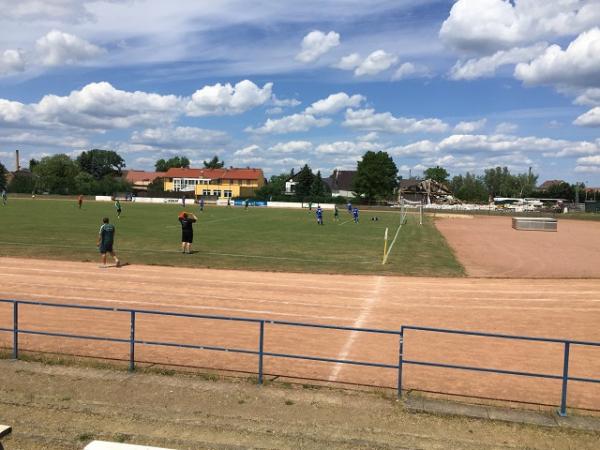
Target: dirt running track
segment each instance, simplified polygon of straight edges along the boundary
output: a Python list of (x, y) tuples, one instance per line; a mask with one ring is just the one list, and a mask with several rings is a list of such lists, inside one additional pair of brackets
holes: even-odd
[[(86, 263), (0, 258), (1, 283), (0, 297), (17, 299), (260, 318), (378, 328), (397, 329), (404, 324), (585, 340), (600, 341), (600, 280), (496, 279), (442, 279), (269, 273), (141, 266), (101, 269), (96, 264)], [(471, 337), (427, 334), (412, 331), (405, 338), (405, 358), (554, 374), (561, 374), (563, 352), (560, 344), (528, 343)], [(496, 375), (444, 369), (407, 366), (404, 387), (436, 392), (557, 405), (560, 400), (560, 381)], [(355, 332), (318, 330), (266, 324), (265, 351), (398, 364), (397, 336), (375, 336)], [(136, 339), (233, 347), (255, 350), (258, 344), (258, 325), (138, 315)], [(110, 312), (90, 312), (22, 305), (20, 309), (20, 328), (129, 338), (129, 314)], [(274, 358), (265, 358), (265, 372), (274, 375), (394, 387), (396, 383), (396, 370)], [(136, 360), (257, 373), (257, 356), (137, 345)], [(129, 345), (25, 335), (20, 335), (20, 347), (28, 349), (127, 359)], [(571, 376), (599, 378), (600, 373), (600, 348), (588, 349), (574, 347), (571, 351)], [(600, 410), (600, 385), (571, 382), (569, 386), (569, 406)], [(0, 304), (0, 328), (12, 328), (12, 306)], [(0, 345), (10, 348), (12, 341), (11, 333), (0, 333)]]
[(600, 221), (566, 220), (558, 219), (558, 232), (520, 231), (512, 229), (512, 217), (493, 217), (447, 215), (436, 219), (436, 226), (443, 234), (470, 276), (481, 277), (501, 277), (522, 278), (526, 277), (545, 278), (600, 278)]

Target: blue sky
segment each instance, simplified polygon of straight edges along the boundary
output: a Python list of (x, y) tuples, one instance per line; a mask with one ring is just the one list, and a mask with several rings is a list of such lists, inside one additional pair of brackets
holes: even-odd
[(128, 168), (151, 169), (157, 159), (185, 154), (196, 167), (216, 153), (229, 165), (260, 167), (270, 176), (307, 163), (327, 176), (335, 168), (351, 169), (366, 150), (383, 150), (392, 155), (402, 175), (420, 174), (425, 168), (441, 164), (453, 175), (500, 165), (521, 173), (532, 167), (542, 180), (558, 178), (600, 186), (600, 0), (457, 0), (389, 0), (271, 1), (267, 0), (175, 1), (0, 0), (0, 161), (13, 170), (15, 149), (20, 148), (24, 161), (58, 153), (76, 154), (91, 148), (115, 149), (125, 158)]

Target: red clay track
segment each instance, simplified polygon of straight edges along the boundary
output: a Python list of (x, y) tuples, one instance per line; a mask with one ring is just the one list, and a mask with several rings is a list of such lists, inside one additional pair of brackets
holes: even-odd
[(514, 230), (511, 225), (511, 217), (493, 217), (446, 215), (436, 221), (436, 225), (445, 237), (470, 276), (482, 277), (511, 277), (522, 278), (526, 277), (545, 278), (600, 278), (600, 221), (566, 220), (558, 219), (558, 232), (520, 231)]
[[(172, 268), (148, 266), (129, 266), (119, 269), (99, 269), (96, 264), (84, 263), (0, 258), (2, 277), (0, 297), (55, 302), (260, 318), (377, 328), (396, 329), (405, 324), (538, 336), (600, 341), (600, 280), (561, 280), (441, 279), (270, 273)], [(561, 374), (562, 346), (557, 344), (506, 342), (495, 339), (427, 334), (412, 331), (405, 338), (405, 358), (536, 372)], [(405, 387), (456, 394), (557, 405), (560, 399), (560, 382), (444, 369), (408, 366), (405, 373)], [(397, 336), (376, 336), (353, 332), (319, 330), (266, 325), (265, 351), (398, 364)], [(257, 349), (258, 326), (253, 324), (145, 316), (138, 316), (136, 339), (165, 341)], [(20, 312), (20, 328), (129, 338), (129, 316), (123, 313), (89, 312), (22, 305)], [(287, 376), (394, 387), (397, 373), (393, 370), (274, 358), (265, 358), (265, 372)], [(207, 351), (175, 349), (137, 345), (135, 357), (140, 360), (253, 372), (257, 370), (257, 357)], [(22, 335), (19, 342), (23, 348), (105, 357), (128, 358), (128, 345)], [(600, 348), (590, 350), (575, 347), (571, 355), (571, 376), (596, 377), (600, 374)], [(571, 382), (569, 386), (569, 406), (600, 410), (600, 386)], [(12, 327), (12, 312), (9, 305), (0, 304), (0, 327)], [(0, 344), (9, 348), (12, 342), (10, 333), (0, 333)]]

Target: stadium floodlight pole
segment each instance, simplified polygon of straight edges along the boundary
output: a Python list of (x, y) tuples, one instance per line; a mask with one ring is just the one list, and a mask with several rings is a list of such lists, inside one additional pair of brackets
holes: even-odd
[(386, 262), (388, 237), (388, 227), (386, 227), (384, 235), (384, 246), (383, 255), (382, 264), (385, 264)]

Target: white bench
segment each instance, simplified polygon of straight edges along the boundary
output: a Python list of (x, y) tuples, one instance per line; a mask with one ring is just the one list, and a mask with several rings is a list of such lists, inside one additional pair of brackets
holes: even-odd
[[(0, 424), (0, 439), (8, 435), (12, 432), (12, 428), (9, 426)], [(4, 446), (3, 448), (1, 441), (0, 443), (0, 450), (3, 450)]]
[(117, 443), (105, 441), (91, 441), (83, 450), (174, 450), (172, 449), (168, 449), (146, 446), (135, 445), (129, 444)]

